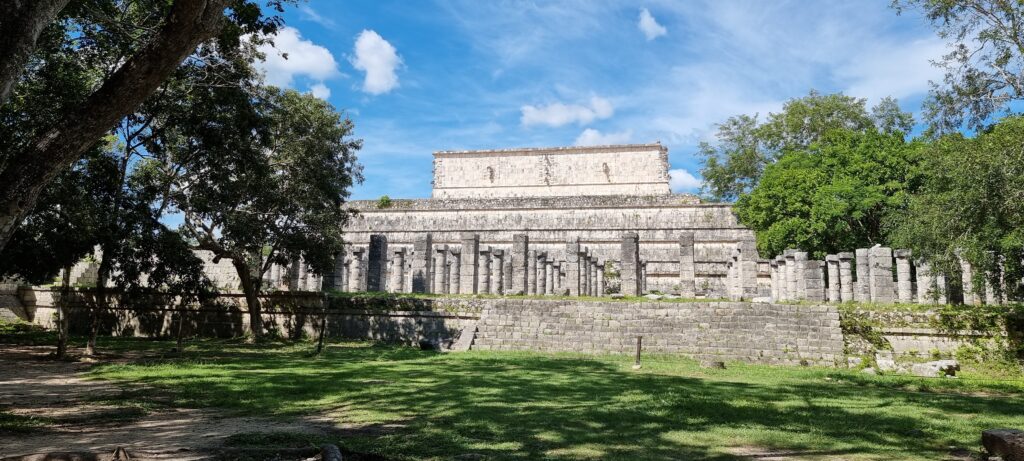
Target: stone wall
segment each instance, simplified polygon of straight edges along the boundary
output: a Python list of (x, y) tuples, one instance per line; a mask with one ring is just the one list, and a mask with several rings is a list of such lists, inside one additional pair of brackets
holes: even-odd
[(667, 149), (659, 144), (630, 145), (462, 151), (443, 151), (434, 153), (433, 198), (521, 197), (556, 196), (564, 197), (594, 195), (666, 195), (670, 193), (668, 170)]
[(346, 235), (353, 248), (368, 248), (372, 234), (385, 235), (391, 252), (403, 247), (410, 253), (418, 235), (431, 232), (433, 244), (459, 248), (465, 233), (479, 234), (479, 246), (500, 250), (506, 254), (512, 250), (515, 233), (528, 235), (531, 248), (557, 261), (566, 260), (565, 242), (576, 239), (591, 252), (591, 257), (603, 261), (616, 261), (619, 256), (622, 235), (627, 232), (637, 232), (640, 244), (640, 259), (646, 262), (647, 289), (665, 292), (680, 292), (680, 234), (693, 233), (692, 267), (697, 294), (718, 297), (727, 297), (726, 280), (733, 252), (741, 242), (754, 242), (753, 232), (740, 225), (728, 204), (703, 204), (690, 194), (640, 197), (623, 196), (436, 200), (393, 200), (389, 208), (380, 209), (376, 201), (356, 201), (349, 204), (359, 213), (346, 229)]
[(727, 302), (667, 303), (636, 303), (539, 300), (507, 300), (484, 309), (474, 348), (486, 350), (524, 350), (631, 353), (635, 350), (637, 336), (643, 336), (643, 351), (659, 353), (677, 353), (699, 358), (785, 364), (811, 363), (830, 366), (843, 361), (843, 341), (838, 312), (832, 307), (819, 307)]

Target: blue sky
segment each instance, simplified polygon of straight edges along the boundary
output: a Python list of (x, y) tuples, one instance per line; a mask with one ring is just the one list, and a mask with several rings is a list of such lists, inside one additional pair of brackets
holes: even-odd
[(930, 80), (941, 80), (941, 72), (929, 64), (947, 49), (922, 17), (909, 11), (897, 16), (887, 0), (843, 1), (558, 1), (349, 1), (313, 0), (285, 12), (286, 28), (277, 39), (277, 51), (289, 53), (286, 62), (273, 49), (263, 66), (268, 82), (323, 96), (353, 119), (364, 146), (359, 155), (366, 181), (352, 192), (354, 199), (430, 197), (433, 151), (442, 150), (660, 142), (669, 148), (674, 191), (695, 192), (699, 186), (698, 142), (713, 139), (714, 125), (731, 115), (776, 112), (787, 99), (804, 95), (811, 89), (867, 98), (870, 104), (887, 95), (898, 97), (903, 108), (918, 114)]

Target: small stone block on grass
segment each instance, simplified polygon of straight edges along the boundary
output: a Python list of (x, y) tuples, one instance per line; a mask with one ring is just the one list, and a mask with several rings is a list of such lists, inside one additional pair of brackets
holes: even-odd
[(986, 450), (989, 456), (998, 456), (1004, 461), (1024, 461), (1024, 431), (1013, 429), (990, 429), (982, 432), (982, 443)]

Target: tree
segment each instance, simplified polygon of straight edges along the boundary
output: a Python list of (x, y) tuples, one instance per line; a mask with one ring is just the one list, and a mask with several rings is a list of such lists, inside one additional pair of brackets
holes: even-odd
[[(0, 248), (6, 245), (15, 228), (35, 204), (44, 187), (112, 129), (118, 121), (137, 107), (202, 43), (216, 37), (218, 46), (236, 46), (243, 33), (273, 33), (280, 24), (279, 18), (265, 18), (256, 4), (245, 0), (193, 0), (121, 2), (110, 0), (97, 1), (76, 3), (77, 8), (64, 8), (65, 16), (49, 25), (53, 47), (29, 58), (29, 70), (47, 65), (44, 56), (59, 52), (84, 58), (91, 80), (85, 83), (89, 90), (83, 97), (62, 101), (64, 108), (49, 124), (29, 124), (33, 129), (16, 138), (22, 142), (4, 151), (0, 166)], [(10, 85), (10, 79), (24, 73), (6, 71), (24, 60), (26, 46), (26, 31), (38, 37), (37, 29), (59, 4), (54, 3), (52, 8), (18, 8), (17, 24), (5, 22), (0, 32), (9, 35), (0, 37), (16, 45), (9, 55), (0, 55), (0, 88)], [(280, 12), (282, 0), (268, 2)], [(30, 71), (27, 80), (35, 78)]]
[(1019, 282), (1024, 272), (1021, 267), (1024, 256), (1024, 141), (1024, 116), (1007, 117), (976, 138), (968, 138), (958, 133), (943, 136), (927, 147), (924, 165), (925, 174), (921, 190), (910, 200), (908, 212), (893, 216), (892, 243), (914, 250), (915, 255), (929, 260), (938, 269), (952, 274), (959, 270), (959, 258), (967, 259), (975, 268), (975, 288), (980, 289), (987, 272), (994, 287), (1000, 287), (997, 277), (1007, 281), (1012, 295), (1018, 298), (1023, 294)]
[(176, 115), (156, 122), (158, 138), (153, 147), (161, 159), (152, 166), (163, 171), (170, 201), (184, 216), (183, 232), (200, 249), (212, 252), (216, 259), (229, 258), (236, 269), (247, 302), (253, 336), (258, 341), (263, 333), (260, 298), (263, 276), (273, 264), (286, 264), (293, 258), (302, 258), (314, 272), (325, 273), (333, 268), (335, 254), (342, 248), (342, 229), (351, 215), (343, 206), (353, 182), (362, 180), (355, 154), (362, 142), (350, 139), (354, 124), (340, 116), (328, 103), (311, 95), (271, 88), (234, 88), (224, 86), (188, 89), (193, 97), (183, 102), (187, 106), (171, 112)]
[(0, 48), (0, 107), (6, 102), (12, 88), (23, 71), (35, 46), (36, 42), (43, 30), (69, 2), (69, 0), (16, 0), (9, 3), (3, 16), (0, 16), (0, 37), (6, 45)]
[(837, 130), (830, 132), (808, 148), (786, 151), (778, 161), (767, 167), (759, 183), (751, 192), (740, 197), (734, 208), (741, 222), (755, 231), (759, 252), (763, 255), (777, 255), (787, 248), (801, 248), (820, 260), (826, 254), (887, 242), (886, 218), (905, 209), (907, 202), (920, 183), (921, 144), (917, 142), (906, 142), (900, 133), (883, 133), (873, 130), (862, 132)]
[(702, 174), (704, 182), (703, 192), (717, 200), (732, 201), (753, 189), (767, 166), (779, 159), (785, 151), (805, 149), (833, 130), (846, 130), (864, 132), (875, 129), (888, 133), (906, 133), (913, 124), (911, 115), (900, 111), (895, 99), (885, 98), (869, 114), (866, 108), (866, 100), (840, 94), (823, 95), (813, 90), (806, 96), (788, 101), (780, 113), (770, 113), (764, 122), (760, 122), (757, 115), (742, 115), (731, 117), (718, 126), (718, 145), (702, 142), (699, 149), (703, 160)]
[(925, 115), (936, 133), (949, 133), (957, 131), (965, 122), (970, 129), (979, 130), (989, 123), (992, 116), (1009, 107), (1009, 103), (1024, 98), (1024, 4), (1018, 0), (894, 0), (892, 4), (898, 13), (906, 9), (914, 9), (924, 13), (940, 37), (949, 41), (952, 50), (934, 64), (946, 70), (942, 85), (933, 82), (929, 98), (925, 104)]

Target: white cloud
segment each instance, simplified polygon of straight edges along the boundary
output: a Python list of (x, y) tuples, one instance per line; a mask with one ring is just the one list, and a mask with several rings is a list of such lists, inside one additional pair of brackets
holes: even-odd
[(702, 186), (702, 180), (685, 169), (673, 169), (669, 171), (670, 179), (670, 187), (673, 192), (695, 192)]
[(399, 86), (396, 70), (402, 63), (402, 59), (397, 53), (395, 47), (373, 30), (363, 30), (359, 35), (355, 43), (354, 50), (355, 57), (351, 60), (354, 67), (366, 73), (362, 91), (375, 95), (386, 93)]
[(939, 38), (929, 38), (901, 43), (880, 43), (865, 49), (848, 63), (837, 68), (835, 75), (839, 78), (850, 82), (845, 92), (850, 95), (867, 98), (874, 103), (887, 96), (901, 98), (926, 92), (929, 87), (928, 81), (941, 81), (943, 77), (943, 70), (931, 64), (930, 60), (940, 59), (947, 51), (946, 44)]
[(575, 140), (574, 145), (579, 146), (611, 145), (628, 143), (632, 137), (632, 130), (628, 130), (617, 132), (602, 133), (601, 131), (595, 129), (587, 128)]
[(525, 105), (521, 107), (521, 123), (526, 126), (541, 124), (553, 127), (557, 127), (572, 123), (577, 123), (584, 126), (597, 119), (606, 119), (614, 113), (614, 108), (609, 100), (596, 96), (590, 98), (589, 105), (569, 105), (561, 103), (554, 103), (544, 106)]
[(331, 90), (327, 86), (322, 83), (317, 83), (309, 86), (309, 92), (314, 96), (325, 100), (329, 98), (331, 94)]
[(333, 28), (337, 26), (333, 19), (322, 15), (308, 5), (300, 4), (298, 8), (303, 19), (311, 21), (321, 25), (322, 26), (328, 28)]
[(648, 41), (654, 40), (656, 38), (667, 34), (667, 29), (656, 21), (647, 8), (642, 8), (640, 11), (638, 26), (645, 36)]
[(303, 39), (298, 30), (287, 26), (282, 28), (274, 38), (274, 45), (264, 44), (258, 48), (265, 56), (264, 60), (256, 63), (257, 67), (263, 71), (268, 84), (281, 87), (291, 87), (296, 76), (304, 76), (315, 80), (322, 81), (339, 75), (337, 63), (329, 50), (308, 40)]

